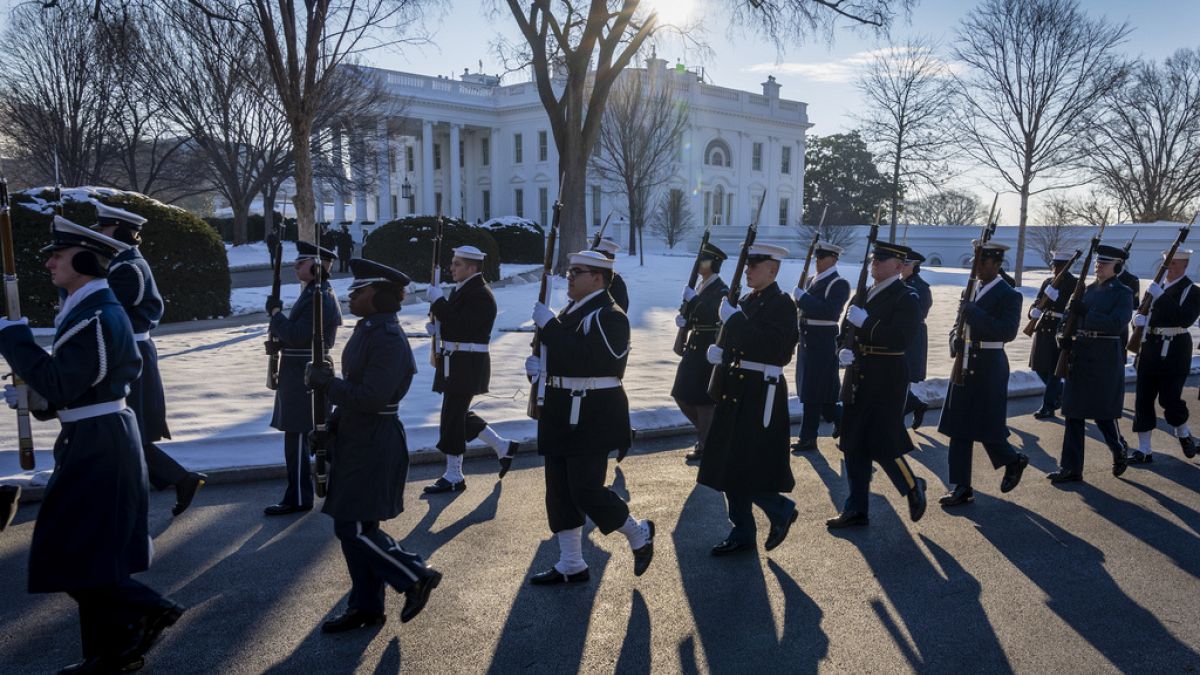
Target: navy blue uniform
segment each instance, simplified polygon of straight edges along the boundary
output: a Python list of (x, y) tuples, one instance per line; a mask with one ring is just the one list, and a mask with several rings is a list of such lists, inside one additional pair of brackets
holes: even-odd
[(617, 305), (623, 312), (628, 313), (628, 310), (630, 302), (627, 285), (619, 273), (614, 272), (608, 291)]
[(905, 353), (909, 369), (909, 383), (923, 382), (927, 376), (928, 344), (928, 328), (926, 322), (933, 303), (931, 288), (929, 284), (920, 276), (919, 272), (915, 272), (904, 282), (917, 294), (919, 322), (910, 345), (906, 348)]
[(799, 344), (796, 360), (796, 377), (803, 414), (799, 438), (801, 442), (815, 442), (821, 417), (832, 421), (841, 416), (837, 404), (840, 387), (837, 356), (838, 323), (851, 293), (849, 281), (839, 276), (835, 268), (830, 270), (828, 276), (810, 280), (804, 294), (797, 303), (799, 322)]
[(1182, 401), (1182, 391), (1190, 370), (1193, 343), (1188, 329), (1200, 318), (1200, 290), (1186, 275), (1173, 282), (1152, 304), (1139, 355), (1136, 360), (1137, 378), (1133, 430), (1137, 432), (1154, 430), (1156, 423), (1155, 398), (1162, 407), (1166, 422), (1173, 427), (1179, 427), (1187, 423), (1189, 416), (1187, 405)]
[(692, 300), (688, 301), (683, 313), (689, 332), (682, 357), (677, 369), (671, 395), (676, 400), (688, 404), (702, 406), (714, 405), (707, 391), (713, 367), (706, 359), (706, 353), (709, 346), (715, 343), (720, 328), (719, 311), (720, 302), (728, 293), (728, 287), (722, 279), (714, 276)]
[[(1077, 278), (1068, 271), (1060, 282), (1058, 299), (1050, 303), (1038, 323), (1030, 353), (1029, 366), (1042, 379), (1046, 386), (1043, 398), (1042, 409), (1049, 411), (1057, 410), (1061, 404), (1062, 379), (1055, 376), (1055, 372), (1060, 353), (1057, 337), (1068, 304), (1077, 282)], [(1035, 299), (1034, 304), (1043, 296), (1054, 278), (1044, 280)]]
[(434, 376), (433, 392), (443, 393), (438, 450), (450, 455), (463, 455), (468, 442), (475, 439), (488, 424), (469, 409), (473, 397), (487, 392), (490, 381), (490, 354), (486, 351), (455, 351), (456, 344), (488, 346), (497, 313), (497, 307), (493, 293), (480, 274), (464, 281), (461, 288), (452, 289), (449, 295), (434, 302), (431, 307), (432, 314), (439, 322), (443, 348), (440, 366)]

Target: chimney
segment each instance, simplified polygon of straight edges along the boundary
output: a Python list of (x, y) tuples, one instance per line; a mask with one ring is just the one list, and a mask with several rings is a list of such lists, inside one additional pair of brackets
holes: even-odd
[(774, 100), (778, 100), (781, 86), (776, 81), (775, 77), (772, 75), (768, 77), (766, 82), (762, 83), (763, 95), (769, 99)]

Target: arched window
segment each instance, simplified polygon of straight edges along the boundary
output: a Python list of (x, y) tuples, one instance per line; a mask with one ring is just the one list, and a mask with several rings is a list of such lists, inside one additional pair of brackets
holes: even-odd
[(936, 255), (932, 255), (927, 261), (928, 266), (942, 266), (942, 260), (940, 256)]
[(705, 222), (717, 227), (725, 225), (731, 201), (733, 201), (726, 196), (724, 188), (720, 185), (716, 185), (713, 190), (705, 192)]
[(710, 142), (706, 148), (704, 156), (704, 162), (706, 165), (723, 167), (732, 167), (732, 154), (727, 144), (722, 139), (715, 139)]

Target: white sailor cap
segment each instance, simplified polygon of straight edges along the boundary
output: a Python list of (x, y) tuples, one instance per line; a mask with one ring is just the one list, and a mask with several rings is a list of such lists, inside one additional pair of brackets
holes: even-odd
[(452, 249), (454, 257), (458, 257), (463, 259), (470, 260), (482, 261), (486, 258), (486, 254), (477, 247), (469, 245), (464, 245)]
[(1052, 251), (1052, 262), (1066, 262), (1070, 261), (1074, 254), (1074, 252), (1063, 250)]
[[(1173, 259), (1176, 260), (1189, 260), (1194, 250), (1181, 248), (1176, 250)], [(1169, 254), (1169, 250), (1162, 253), (1164, 258)]]
[(840, 255), (844, 252), (844, 248), (835, 244), (823, 241), (818, 241), (815, 247), (815, 252), (819, 254), (823, 252), (832, 254), (840, 257)]
[(131, 248), (129, 245), (107, 236), (99, 232), (79, 225), (59, 215), (54, 215), (52, 227), (52, 243), (42, 248), (41, 252), (46, 253), (69, 248), (78, 247), (95, 253), (109, 259), (113, 258), (118, 254)]
[(781, 261), (787, 257), (789, 253), (788, 249), (782, 246), (770, 244), (756, 244), (750, 246), (748, 253), (748, 260), (755, 261), (768, 259)]
[(147, 219), (131, 212), (104, 204), (96, 200), (90, 200), (97, 212), (97, 226), (119, 225), (140, 231)]
[(598, 244), (594, 246), (592, 250), (601, 252), (606, 254), (610, 257), (615, 256), (615, 254), (622, 250), (621, 245), (611, 238), (606, 237), (601, 239)]
[(588, 250), (571, 254), (569, 260), (571, 265), (580, 265), (597, 268), (612, 270), (614, 266), (614, 261), (598, 251)]

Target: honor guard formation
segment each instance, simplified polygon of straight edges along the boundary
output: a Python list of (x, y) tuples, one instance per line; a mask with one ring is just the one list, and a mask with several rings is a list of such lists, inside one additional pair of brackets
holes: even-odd
[[(713, 557), (754, 553), (759, 546), (754, 507), (768, 519), (763, 550), (779, 548), (799, 516), (790, 456), (816, 452), (823, 423), (844, 455), (848, 498), (826, 525), (831, 529), (866, 526), (873, 468), (877, 465), (906, 503), (913, 523), (926, 514), (926, 485), (905, 459), (929, 406), (913, 386), (925, 380), (932, 292), (919, 272), (924, 256), (905, 245), (879, 240), (876, 219), (854, 284), (838, 274), (844, 248), (814, 237), (799, 280), (789, 294), (778, 277), (788, 249), (756, 241), (752, 223), (727, 282), (720, 276), (728, 255), (703, 235), (680, 306), (674, 350), (680, 359), (670, 394), (697, 432), (686, 460), (697, 465), (696, 481), (724, 494), (729, 527), (714, 522)], [(154, 444), (170, 436), (153, 332), (165, 309), (151, 269), (138, 250), (145, 218), (99, 202), (90, 229), (55, 215), (45, 265), (62, 298), (49, 351), (40, 346), (13, 304), (0, 323), (0, 352), (16, 375), (4, 398), (18, 413), (61, 422), (52, 471), (31, 541), (28, 587), (32, 593), (65, 592), (78, 604), (83, 661), (61, 672), (126, 673), (140, 668), (159, 635), (179, 619), (185, 608), (131, 578), (149, 567), (152, 547), (147, 526), (148, 485), (176, 492), (175, 517), (187, 510), (207, 476), (184, 468)], [(1200, 317), (1200, 291), (1186, 274), (1192, 251), (1180, 248), (1191, 226), (1184, 226), (1140, 299), (1140, 281), (1125, 268), (1130, 246), (1108, 245), (1096, 233), (1086, 250), (1054, 252), (1051, 271), (1028, 310), (1002, 270), (1008, 246), (991, 241), (992, 223), (979, 236), (948, 346), (953, 365), (937, 429), (949, 439), (946, 509), (973, 503), (972, 459), (978, 443), (999, 475), (1000, 494), (1017, 488), (1030, 459), (1011, 444), (1006, 414), (1010, 366), (1005, 346), (1023, 332), (1034, 340), (1029, 365), (1047, 385), (1037, 419), (1065, 418), (1060, 467), (1047, 477), (1055, 484), (1083, 480), (1085, 425), (1095, 423), (1112, 455), (1112, 474), (1119, 477), (1129, 464), (1153, 462), (1151, 439), (1160, 407), (1186, 458), (1197, 454), (1182, 393), (1194, 350), (1189, 330)], [(403, 272), (365, 259), (341, 260), (353, 273), (348, 306), (356, 320), (336, 367), (329, 356), (344, 320), (328, 275), (339, 255), (325, 247), (298, 241), (294, 272), (302, 291), (286, 312), (279, 291), (279, 248), (275, 241), (273, 291), (268, 300), (268, 385), (275, 393), (271, 427), (282, 431), (286, 487), (266, 516), (308, 512), (320, 498), (346, 562), (351, 584), (345, 610), (321, 626), (329, 634), (386, 623), (388, 586), (404, 596), (399, 620), (408, 623), (424, 610), (444, 576), (388, 535), (381, 524), (402, 514), (410, 458), (400, 407), (419, 367), (398, 317), (411, 280)], [(598, 233), (589, 249), (566, 255), (567, 305), (556, 310), (548, 303), (561, 203), (547, 237), (540, 296), (533, 306), (534, 340), (525, 365), (543, 468), (547, 525), (558, 544), (558, 562), (528, 579), (537, 586), (589, 583), (589, 564), (583, 555), (583, 528), (589, 519), (602, 534), (623, 534), (630, 554), (614, 568), (641, 577), (654, 561), (655, 522), (634, 516), (626, 502), (605, 484), (612, 453), (619, 463), (634, 441), (623, 381), (632, 347), (628, 287), (615, 268), (620, 245)], [(462, 464), (468, 442), (479, 439), (494, 451), (498, 480), (510, 470), (521, 444), (502, 436), (470, 408), (488, 390), (497, 303), (483, 273), (486, 253), (470, 245), (453, 248), (448, 269), (454, 286), (442, 287), (439, 231), (427, 299), (433, 390), (442, 395), (437, 447), (445, 456), (445, 472), (422, 492), (443, 500), (468, 488)], [(1136, 449), (1129, 448), (1120, 431), (1127, 351), (1136, 355)], [(803, 410), (797, 439), (790, 437), (788, 366), (795, 358), (794, 390)], [(0, 487), (0, 530), (11, 521), (20, 490)], [(12, 242), (6, 209), (0, 220)]]

